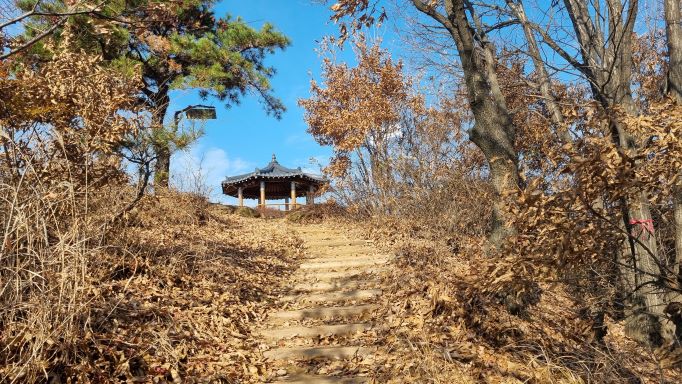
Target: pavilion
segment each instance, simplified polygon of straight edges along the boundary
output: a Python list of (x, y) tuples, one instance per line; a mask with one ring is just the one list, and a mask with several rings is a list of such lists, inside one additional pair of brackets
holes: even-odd
[(296, 197), (306, 196), (306, 204), (314, 204), (314, 196), (327, 181), (321, 176), (303, 172), (300, 167), (292, 169), (280, 165), (273, 154), (271, 162), (263, 168), (256, 168), (254, 172), (225, 178), (222, 184), (223, 194), (238, 198), (240, 208), (244, 205), (244, 198), (258, 199), (258, 206), (262, 208), (269, 206), (280, 206), (280, 204), (266, 204), (266, 200), (270, 199), (279, 200), (284, 199), (285, 210), (297, 207)]

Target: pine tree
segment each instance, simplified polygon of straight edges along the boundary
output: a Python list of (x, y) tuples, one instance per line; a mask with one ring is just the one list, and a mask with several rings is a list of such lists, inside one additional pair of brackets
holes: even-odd
[[(100, 54), (113, 66), (134, 76), (141, 74), (144, 86), (139, 100), (152, 115), (151, 140), (156, 156), (155, 177), (156, 187), (168, 187), (170, 159), (172, 148), (178, 140), (176, 123), (166, 124), (171, 91), (175, 89), (197, 89), (202, 98), (215, 98), (230, 106), (238, 103), (245, 94), (253, 93), (259, 96), (267, 113), (278, 119), (285, 110), (283, 103), (273, 95), (269, 79), (275, 74), (275, 69), (264, 64), (266, 56), (289, 45), (291, 41), (268, 22), (258, 30), (251, 27), (242, 19), (229, 16), (215, 18), (212, 0), (165, 1), (143, 0), (106, 0), (93, 12), (73, 16), (53, 35), (58, 40), (64, 28), (71, 28), (78, 40), (71, 43), (87, 51)], [(49, 40), (44, 40), (30, 48), (25, 57), (35, 62), (49, 54), (45, 47)], [(53, 10), (68, 9), (67, 2), (54, 1), (47, 3), (41, 2), (40, 7)], [(54, 21), (46, 17), (34, 16), (31, 22), (48, 24)], [(22, 2), (23, 9), (30, 10), (35, 6), (36, 0)]]

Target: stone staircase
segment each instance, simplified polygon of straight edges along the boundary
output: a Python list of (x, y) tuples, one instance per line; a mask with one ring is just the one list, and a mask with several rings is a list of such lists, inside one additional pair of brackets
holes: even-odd
[(348, 238), (343, 232), (318, 225), (307, 225), (299, 230), (307, 248), (305, 259), (293, 277), (290, 291), (280, 299), (281, 310), (270, 314), (264, 328), (259, 333), (270, 349), (264, 352), (264, 356), (279, 366), (277, 383), (366, 383), (369, 378), (358, 376), (328, 375), (316, 373), (314, 361), (325, 360), (371, 359), (373, 349), (362, 344), (361, 334), (371, 330), (374, 325), (366, 321), (371, 312), (377, 308), (374, 302), (381, 293), (375, 275), (390, 258), (386, 255), (379, 254), (369, 241)]

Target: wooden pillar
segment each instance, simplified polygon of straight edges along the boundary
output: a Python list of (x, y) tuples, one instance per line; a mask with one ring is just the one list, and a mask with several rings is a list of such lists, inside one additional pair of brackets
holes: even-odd
[(297, 204), (296, 201), (296, 182), (292, 181), (291, 184), (291, 203), (292, 209), (295, 209)]
[(265, 181), (261, 181), (260, 184), (260, 204), (261, 208), (265, 208), (265, 198), (266, 200), (265, 191)]
[(239, 187), (238, 189), (238, 193), (239, 207), (243, 207), (243, 187)]
[(285, 211), (289, 211), (290, 208), (289, 203), (289, 198), (287, 197), (284, 199), (285, 203)]
[(312, 205), (314, 204), (314, 186), (312, 185), (310, 185), (307, 197), (308, 199), (307, 204)]

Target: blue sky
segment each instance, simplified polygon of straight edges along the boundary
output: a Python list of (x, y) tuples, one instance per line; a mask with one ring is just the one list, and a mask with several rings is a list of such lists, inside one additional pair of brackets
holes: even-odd
[(297, 104), (297, 99), (308, 97), (311, 76), (319, 79), (321, 60), (316, 51), (319, 42), (325, 35), (336, 33), (337, 27), (329, 21), (330, 12), (327, 7), (305, 0), (252, 0), (248, 1), (223, 1), (216, 7), (216, 14), (220, 16), (229, 13), (234, 16), (240, 16), (255, 28), (259, 28), (268, 21), (292, 40), (291, 46), (270, 56), (266, 62), (277, 69), (277, 74), (271, 79), (275, 94), (286, 104), (287, 110), (280, 121), (265, 114), (257, 96), (252, 95), (244, 98), (240, 104), (227, 109), (217, 100), (200, 101), (195, 91), (177, 91), (172, 94), (171, 112), (199, 102), (217, 107), (217, 120), (206, 121), (205, 134), (189, 151), (176, 153), (172, 161), (171, 177), (176, 180), (176, 184), (188, 184), (189, 173), (197, 171), (201, 159), (201, 167), (208, 185), (213, 188), (212, 200), (234, 203), (234, 199), (221, 197), (219, 183), (225, 176), (248, 172), (267, 164), (274, 152), (281, 164), (290, 167), (300, 167), (316, 171), (320, 168), (310, 163), (310, 158), (317, 158), (322, 164), (326, 164), (331, 153), (330, 149), (318, 145), (306, 131), (307, 127), (303, 119), (303, 111)]
[[(245, 97), (240, 104), (227, 109), (217, 100), (202, 101), (194, 91), (177, 91), (173, 93), (169, 114), (192, 104), (208, 104), (217, 107), (217, 120), (206, 121), (205, 134), (190, 150), (175, 154), (171, 164), (171, 178), (175, 184), (191, 188), (190, 173), (196, 173), (200, 163), (205, 183), (212, 189), (211, 200), (234, 204), (235, 199), (222, 196), (219, 185), (225, 176), (249, 172), (268, 163), (274, 152), (282, 165), (293, 168), (300, 167), (315, 172), (319, 172), (319, 165), (326, 165), (332, 152), (330, 148), (319, 146), (307, 132), (302, 110), (297, 104), (297, 99), (309, 97), (309, 85), (312, 78), (319, 80), (321, 60), (316, 50), (324, 36), (338, 34), (338, 28), (329, 19), (331, 12), (328, 7), (312, 0), (252, 0), (246, 1), (224, 0), (215, 7), (217, 16), (223, 16), (228, 13), (235, 17), (239, 16), (255, 28), (259, 28), (268, 21), (292, 40), (291, 46), (268, 57), (266, 63), (276, 68), (277, 73), (271, 80), (275, 95), (281, 99), (288, 109), (281, 120), (266, 115), (257, 96), (252, 95)], [(386, 26), (367, 32), (371, 37), (382, 39), (382, 46), (390, 51), (394, 56), (407, 59), (408, 68), (416, 70), (420, 67), (418, 58), (410, 48), (410, 44), (416, 44), (419, 52), (420, 39), (401, 41), (400, 34), (411, 34), (410, 29), (416, 25), (413, 14), (421, 21), (433, 22), (410, 7), (397, 9), (389, 7), (390, 18)], [(498, 37), (502, 43), (515, 44), (522, 35), (518, 29), (508, 27)], [(439, 57), (429, 56), (437, 61), (450, 62), (455, 59), (454, 48), (446, 37), (444, 48)], [(533, 6), (529, 6), (527, 10), (530, 16), (542, 16), (547, 9), (547, 3), (538, 0)], [(337, 53), (336, 59), (353, 64), (352, 52), (347, 48), (343, 53)], [(547, 50), (548, 57), (553, 61), (557, 56)], [(311, 157), (317, 160), (317, 165), (310, 162)], [(563, 73), (558, 76), (567, 78), (569, 74)], [(418, 61), (410, 63), (410, 57)]]

